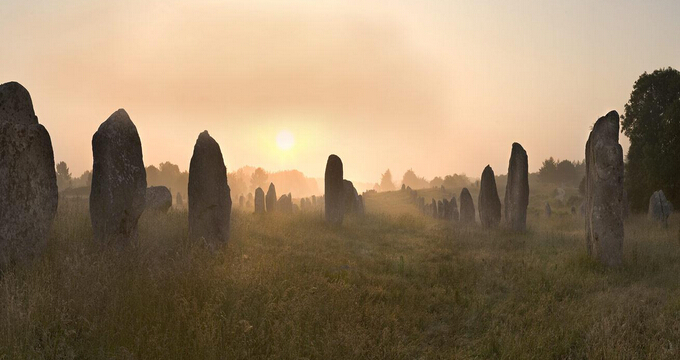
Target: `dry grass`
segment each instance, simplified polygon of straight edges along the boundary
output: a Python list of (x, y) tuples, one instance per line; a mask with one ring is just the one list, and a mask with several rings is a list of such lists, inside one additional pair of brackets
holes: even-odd
[(366, 219), (349, 218), (340, 230), (327, 227), (318, 213), (261, 217), (235, 212), (231, 242), (213, 253), (201, 244), (187, 242), (187, 213), (147, 214), (141, 219), (139, 243), (121, 252), (92, 245), (87, 206), (62, 202), (48, 249), (40, 260), (10, 270), (0, 278), (0, 358), (15, 359), (244, 359), (248, 358), (325, 359), (354, 358), (382, 359), (445, 358), (625, 358), (674, 359), (680, 357), (680, 248), (677, 225), (663, 230), (641, 217), (633, 217), (626, 223), (625, 266), (608, 270), (590, 261), (585, 254), (582, 219), (569, 215), (566, 207), (553, 207), (555, 216), (546, 219), (536, 209), (530, 217), (528, 234), (520, 235), (500, 229), (461, 228), (422, 216), (399, 191), (368, 198)]

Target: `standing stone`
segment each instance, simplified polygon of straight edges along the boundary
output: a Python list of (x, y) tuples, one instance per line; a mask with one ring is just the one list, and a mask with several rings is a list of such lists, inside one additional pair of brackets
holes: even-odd
[(208, 241), (228, 242), (230, 234), (230, 219), (232, 204), (223, 157), (218, 143), (210, 136), (208, 132), (204, 131), (199, 136), (196, 142), (190, 164), (188, 190), (189, 216), (189, 238), (195, 240), (203, 238)]
[(551, 217), (552, 211), (551, 212), (551, 207), (549, 203), (546, 203), (545, 209), (545, 213), (546, 217)]
[(325, 184), (325, 215), (326, 221), (334, 225), (341, 225), (344, 217), (344, 212), (345, 208), (344, 199), (343, 166), (341, 159), (337, 156), (333, 154), (328, 157), (325, 172), (325, 176), (324, 180)]
[(141, 142), (135, 126), (124, 109), (119, 109), (110, 116), (99, 128), (92, 138), (93, 158), (93, 168), (90, 201), (90, 214), (94, 238), (101, 243), (122, 246), (136, 239), (138, 220), (145, 208), (146, 182), (146, 173), (143, 161)]
[(618, 141), (619, 131), (619, 116), (616, 111), (612, 111), (605, 116), (598, 119), (593, 127), (586, 145), (585, 157), (586, 161), (586, 241), (588, 253), (591, 257), (609, 266), (622, 264), (624, 231), (622, 212), (624, 170), (622, 149)]
[(460, 198), (460, 222), (464, 224), (475, 224), (475, 209), (473, 201), (470, 193), (467, 188), (463, 188), (461, 191), (459, 198)]
[(406, 190), (406, 188), (405, 184), (402, 184), (401, 189), (402, 191)]
[(281, 212), (284, 213), (292, 213), (293, 209), (292, 204), (292, 198), (289, 193), (289, 195), (285, 194), (281, 196), (277, 202), (276, 209)]
[(652, 194), (649, 201), (648, 216), (651, 219), (660, 222), (664, 227), (668, 227), (668, 217), (672, 211), (672, 207), (670, 203), (666, 198), (662, 190), (658, 190)]
[(146, 210), (151, 211), (166, 213), (172, 205), (172, 196), (170, 191), (167, 187), (163, 186), (153, 186), (146, 189), (145, 200), (145, 204)]
[(264, 191), (259, 186), (255, 191), (254, 201), (254, 205), (255, 211), (256, 214), (265, 212), (265, 196)]
[(275, 186), (273, 183), (270, 183), (266, 196), (266, 209), (267, 213), (272, 213), (276, 211), (277, 209), (277, 198)]
[(514, 231), (526, 231), (526, 219), (529, 196), (528, 169), (528, 158), (526, 152), (519, 143), (513, 143), (509, 165), (507, 182), (505, 196), (505, 220), (511, 227)]
[(305, 198), (301, 198), (300, 201), (300, 208), (303, 212), (306, 208), (306, 200)]
[[(450, 219), (454, 221), (454, 222), (458, 222), (460, 217), (457, 202), (455, 197), (456, 196), (452, 197), (450, 202), (449, 204), (451, 208), (451, 210)], [(474, 208), (473, 210), (473, 217), (474, 215)]]
[(41, 252), (47, 242), (52, 222), (56, 213), (58, 198), (53, 150), (49, 134), (45, 128), (39, 124), (34, 112), (32, 101), (29, 93), (23, 86), (15, 82), (0, 84), (0, 270), (15, 262), (21, 262), (28, 260)]
[(438, 207), (438, 217), (439, 219), (443, 219), (444, 217), (445, 210), (443, 202), (440, 199), (437, 203)]
[(433, 218), (437, 218), (438, 217), (438, 213), (437, 204), (436, 200), (432, 198), (431, 205), (432, 216)]
[(311, 200), (312, 206), (316, 206), (317, 204), (317, 199), (315, 195), (312, 195)]
[(480, 221), (483, 227), (488, 228), (497, 226), (500, 221), (501, 215), (501, 205), (496, 186), (494, 173), (491, 167), (487, 165), (482, 174), (481, 181), (481, 185), (478, 201)]
[(451, 216), (451, 207), (449, 202), (448, 199), (443, 199), (442, 201), (444, 209), (443, 219), (450, 220)]
[(183, 208), (184, 206), (183, 198), (180, 192), (177, 192), (176, 197), (176, 206), (180, 208)]
[(239, 206), (240, 208), (244, 208), (245, 204), (246, 201), (245, 196), (241, 195), (239, 197)]

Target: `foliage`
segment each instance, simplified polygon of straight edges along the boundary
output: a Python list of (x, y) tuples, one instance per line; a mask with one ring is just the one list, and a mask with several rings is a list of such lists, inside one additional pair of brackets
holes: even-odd
[(396, 186), (394, 184), (391, 172), (388, 168), (385, 173), (381, 175), (381, 181), (379, 185), (380, 192), (381, 191), (392, 191), (396, 190)]
[(69, 169), (67, 165), (63, 160), (56, 165), (56, 174), (57, 186), (60, 191), (66, 190), (72, 186), (71, 182), (72, 180), (72, 176)]
[(539, 170), (539, 177), (541, 181), (547, 183), (571, 185), (576, 185), (585, 173), (585, 166), (584, 162), (564, 160), (556, 160), (552, 157), (551, 157), (543, 161), (541, 168)]
[(252, 192), (259, 187), (266, 191), (268, 184), (267, 179), (268, 181), (268, 176), (267, 172), (265, 172), (263, 168), (259, 167), (252, 173), (252, 175), (250, 180), (250, 184)]
[(657, 70), (650, 74), (644, 72), (635, 83), (624, 113), (621, 117), (622, 132), (630, 139), (630, 145), (625, 164), (626, 175), (624, 180), (631, 206), (634, 210), (641, 211), (646, 209), (651, 194), (657, 190), (663, 190), (668, 199), (673, 203), (680, 204), (680, 132), (680, 72), (671, 68)]
[(419, 189), (431, 187), (429, 183), (425, 178), (418, 177), (412, 169), (408, 169), (404, 174), (402, 180), (402, 184), (406, 186), (411, 187), (411, 189)]

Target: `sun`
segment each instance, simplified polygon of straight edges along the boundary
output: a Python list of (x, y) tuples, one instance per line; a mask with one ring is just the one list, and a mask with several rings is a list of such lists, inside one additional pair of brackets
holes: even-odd
[(292, 133), (286, 130), (282, 130), (277, 134), (276, 138), (276, 142), (279, 149), (283, 150), (287, 150), (291, 149), (294, 145), (295, 141), (294, 137)]

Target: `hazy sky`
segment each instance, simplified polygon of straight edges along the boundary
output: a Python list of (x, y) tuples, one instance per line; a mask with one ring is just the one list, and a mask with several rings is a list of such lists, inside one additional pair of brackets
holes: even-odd
[[(118, 108), (125, 108), (139, 129), (146, 165), (169, 160), (187, 170), (196, 137), (205, 128), (220, 143), (227, 167), (232, 171), (244, 165), (262, 166), (269, 170), (298, 169), (310, 176), (322, 177), (327, 156), (333, 152), (343, 158), (346, 179), (375, 182), (388, 166), (398, 180), (408, 167), (427, 178), (456, 172), (478, 178), (487, 163), (499, 174), (506, 173), (512, 141), (520, 142), (528, 152), (530, 172), (536, 171), (547, 156), (582, 160), (590, 125), (613, 108), (621, 113), (638, 75), (663, 67), (680, 67), (680, 1), (331, 1), (303, 0), (234, 2), (219, 0), (177, 1), (7, 0), (0, 2), (0, 82), (19, 81), (31, 92), (37, 116), (51, 134), (56, 161), (66, 160), (75, 176), (92, 167), (91, 137), (101, 123)], [(288, 151), (278, 149), (275, 136), (284, 129), (294, 135), (295, 145)]]

